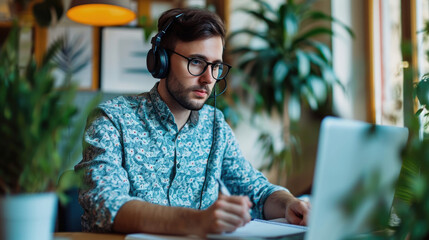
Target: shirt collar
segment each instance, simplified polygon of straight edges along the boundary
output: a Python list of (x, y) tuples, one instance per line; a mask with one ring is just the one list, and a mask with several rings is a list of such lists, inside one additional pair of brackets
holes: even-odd
[[(151, 90), (150, 89), (149, 95), (157, 115), (163, 124), (174, 124), (175, 126), (174, 116), (170, 110), (165, 102), (164, 102), (159, 94), (158, 90), (158, 86), (159, 82), (157, 82)], [(196, 126), (198, 122), (199, 118), (199, 111), (191, 111), (191, 113), (187, 123), (189, 123), (191, 127)]]

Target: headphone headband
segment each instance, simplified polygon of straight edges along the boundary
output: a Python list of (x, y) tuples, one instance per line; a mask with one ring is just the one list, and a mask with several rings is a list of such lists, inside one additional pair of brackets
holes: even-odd
[(161, 42), (163, 36), (169, 28), (177, 19), (183, 15), (183, 12), (171, 18), (167, 23), (165, 28), (159, 32), (151, 39), (152, 47), (149, 51), (147, 57), (147, 67), (152, 76), (156, 78), (164, 78), (167, 76), (169, 68), (169, 58), (167, 52), (160, 46)]
[(161, 40), (163, 36), (172, 24), (174, 22), (180, 17), (184, 14), (182, 13), (179, 14), (174, 17), (175, 18), (170, 19), (165, 28), (155, 35), (151, 40), (153, 46), (155, 52), (160, 45), (161, 43)]

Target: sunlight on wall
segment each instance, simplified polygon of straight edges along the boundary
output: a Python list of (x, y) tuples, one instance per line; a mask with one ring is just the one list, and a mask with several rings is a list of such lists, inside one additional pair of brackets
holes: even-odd
[(333, 29), (336, 35), (332, 40), (333, 63), (334, 71), (345, 88), (345, 92), (339, 87), (334, 88), (334, 109), (339, 116), (346, 118), (364, 120), (366, 119), (366, 105), (365, 100), (368, 93), (365, 88), (365, 83), (367, 75), (367, 70), (365, 64), (365, 37), (364, 30), (365, 28), (363, 19), (367, 17), (364, 10), (364, 1), (354, 1), (332, 0), (332, 16), (336, 18), (354, 30), (355, 38), (350, 37), (341, 27), (334, 25)]
[(376, 108), (377, 118), (377, 123), (382, 124), (403, 126), (403, 68), (408, 66), (402, 62), (401, 41), (401, 0), (391, 0), (389, 1), (374, 1), (376, 12), (374, 24), (379, 24), (381, 30), (373, 34), (380, 34), (379, 42), (374, 41), (375, 47), (375, 52), (380, 51), (379, 56), (381, 59), (381, 64), (377, 67), (381, 67), (381, 74), (379, 78), (375, 78), (376, 86), (376, 98), (377, 104)]

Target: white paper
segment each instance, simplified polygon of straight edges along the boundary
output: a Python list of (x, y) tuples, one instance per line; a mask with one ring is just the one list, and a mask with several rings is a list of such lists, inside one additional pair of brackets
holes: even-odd
[(134, 234), (130, 234), (126, 235), (125, 240), (182, 240), (197, 239), (201, 239), (195, 236), (180, 236), (168, 235), (148, 234), (140, 233), (136, 233)]
[[(263, 238), (278, 237), (292, 235), (307, 232), (307, 227), (283, 223), (281, 220), (272, 221), (268, 221), (257, 219), (250, 222), (244, 226), (239, 228), (235, 231), (231, 233), (213, 234), (206, 235), (208, 239), (240, 239), (259, 238)], [(161, 235), (149, 234), (138, 233), (134, 234), (128, 234), (124, 240), (171, 240), (194, 239), (200, 239), (195, 236), (181, 236)]]
[(267, 221), (258, 219), (255, 219), (250, 222), (244, 226), (231, 233), (215, 234), (209, 234), (207, 237), (210, 239), (238, 239), (259, 238), (263, 238), (278, 237), (296, 234), (302, 233), (306, 232), (307, 228), (302, 226), (294, 225), (283, 223), (271, 221)]

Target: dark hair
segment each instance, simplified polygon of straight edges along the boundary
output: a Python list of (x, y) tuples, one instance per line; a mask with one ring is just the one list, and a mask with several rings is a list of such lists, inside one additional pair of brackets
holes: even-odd
[(161, 46), (167, 49), (174, 49), (177, 41), (188, 42), (217, 36), (221, 36), (223, 43), (225, 38), (225, 30), (224, 23), (217, 14), (204, 9), (188, 8), (174, 8), (176, 9), (171, 9), (163, 13), (158, 20), (158, 32), (163, 30), (171, 19), (182, 13), (184, 14), (174, 21), (166, 32), (161, 41)]

